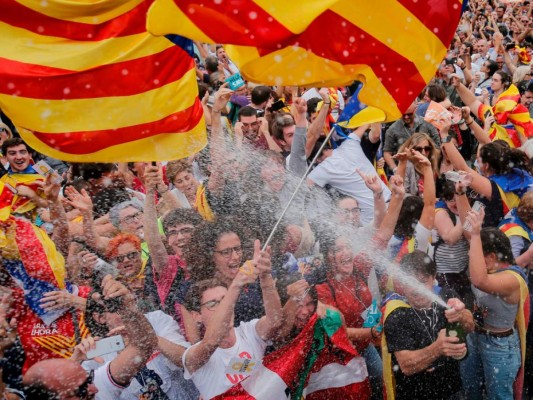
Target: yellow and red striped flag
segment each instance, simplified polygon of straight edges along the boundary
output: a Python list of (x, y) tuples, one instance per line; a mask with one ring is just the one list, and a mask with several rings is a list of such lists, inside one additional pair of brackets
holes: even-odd
[(141, 0), (115, 0), (111, 1), (77, 0), (0, 0), (0, 107), (13, 121), (26, 142), (38, 151), (61, 160), (85, 162), (150, 161), (183, 158), (200, 150), (207, 142), (202, 107), (198, 97), (191, 40), (179, 38), (154, 37), (146, 31), (146, 14), (151, 1)]
[(254, 82), (277, 85), (318, 86), (336, 86), (346, 84), (357, 79), (365, 83), (360, 100), (369, 106), (376, 107), (384, 111), (388, 120), (398, 119), (433, 76), (451, 41), (460, 18), (462, 5), (462, 0), (382, 0), (375, 2), (364, 0), (309, 0), (304, 2), (281, 0), (155, 0), (149, 11), (147, 25), (149, 31), (156, 35), (174, 33), (204, 42), (227, 44), (226, 51), (239, 68), (245, 78)]

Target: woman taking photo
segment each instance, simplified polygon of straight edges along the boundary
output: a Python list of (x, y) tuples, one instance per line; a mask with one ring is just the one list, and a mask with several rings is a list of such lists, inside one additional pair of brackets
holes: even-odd
[(480, 200), (486, 205), (487, 215), (484, 226), (496, 226), (510, 210), (518, 205), (520, 198), (528, 189), (533, 182), (533, 178), (529, 172), (528, 159), (526, 154), (519, 150), (510, 148), (502, 141), (490, 142), (479, 147), (476, 162), (477, 171), (469, 167), (457, 148), (453, 144), (449, 135), (449, 125), (443, 127), (440, 133), (443, 148), (456, 171), (463, 171), (471, 174), (472, 180), (470, 187), (480, 196)]
[(483, 209), (479, 213), (471, 210), (466, 217), (471, 226), (470, 259), (470, 276), (477, 305), (477, 313), (475, 332), (467, 336), (468, 356), (461, 365), (464, 388), (466, 392), (466, 398), (474, 400), (482, 399), (482, 384), (484, 383), (488, 399), (522, 399), (521, 392), (523, 384), (523, 368), (525, 356), (525, 345), (520, 343), (525, 337), (529, 314), (524, 312), (524, 305), (530, 300), (525, 278), (521, 268), (514, 265), (514, 260), (509, 239), (498, 228), (481, 228), (484, 216)]

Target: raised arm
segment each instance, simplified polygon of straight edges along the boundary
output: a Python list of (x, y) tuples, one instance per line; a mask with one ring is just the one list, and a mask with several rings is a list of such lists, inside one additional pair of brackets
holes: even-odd
[(467, 172), (471, 174), (472, 178), (471, 188), (480, 194), (489, 199), (492, 197), (492, 186), (489, 180), (481, 175), (477, 172), (469, 167), (459, 151), (452, 142), (448, 141), (447, 140), (450, 125), (448, 124), (443, 126), (440, 132), (443, 150), (445, 149), (448, 158), (452, 164), (455, 170)]
[(291, 108), (291, 112), (294, 118), (296, 124), (294, 137), (293, 137), (288, 165), (288, 169), (296, 175), (300, 177), (304, 175), (307, 168), (306, 143), (307, 139), (306, 137), (307, 129), (307, 104), (304, 98), (299, 97), (295, 98)]
[(226, 145), (221, 122), (221, 111), (226, 108), (226, 106), (233, 92), (230, 89), (226, 88), (227, 84), (226, 82), (215, 94), (214, 103), (212, 109), (212, 119), (210, 145), (211, 166), (212, 166), (211, 174), (208, 181), (208, 187), (210, 191), (218, 193), (222, 190), (225, 184), (225, 180), (223, 174), (223, 165), (227, 159), (226, 154)]
[(190, 348), (185, 355), (185, 365), (190, 374), (192, 374), (206, 364), (212, 355), (227, 335), (233, 324), (232, 320), (234, 313), (234, 308), (244, 285), (255, 281), (257, 275), (239, 271), (229, 288), (226, 294), (217, 307), (217, 311), (213, 316), (211, 321), (205, 332), (203, 339), (195, 345)]
[(412, 150), (416, 159), (418, 166), (422, 169), (423, 175), (424, 194), (423, 197), (424, 205), (419, 222), (422, 226), (429, 230), (433, 229), (435, 214), (436, 191), (435, 184), (435, 179), (431, 163), (428, 159), (418, 152)]
[(468, 107), (476, 114), (481, 103), (476, 97), (461, 81), (460, 77), (455, 74), (451, 74), (451, 83), (456, 89), (463, 103)]
[(148, 361), (157, 347), (158, 343), (157, 337), (151, 325), (141, 312), (137, 308), (134, 296), (129, 291), (125, 286), (108, 275), (102, 280), (102, 296), (104, 300), (115, 299), (120, 299), (120, 306), (117, 311), (128, 333), (128, 343), (124, 350), (109, 364), (109, 372), (114, 381), (122, 386), (128, 386), (131, 381), (140, 370)]
[(83, 218), (83, 230), (87, 246), (95, 250), (104, 252), (110, 239), (102, 237), (96, 232), (93, 219), (93, 204), (91, 199), (87, 192), (83, 189), (79, 192), (72, 186), (68, 186), (64, 191), (67, 203), (73, 207), (79, 210)]
[(271, 250), (269, 246), (265, 251), (261, 251), (259, 239), (254, 242), (254, 258), (252, 262), (256, 264), (256, 268), (259, 273), (259, 279), (262, 292), (263, 302), (265, 310), (265, 315), (258, 322), (256, 326), (256, 330), (258, 334), (262, 339), (267, 340), (272, 338), (282, 323), (282, 315), (281, 303), (276, 288), (274, 280), (271, 274)]
[[(164, 184), (161, 176), (159, 167), (155, 166), (149, 166), (146, 170), (146, 182), (147, 194), (145, 198), (144, 211), (143, 215), (144, 237), (147, 243), (157, 279), (161, 275), (162, 271), (167, 267), (168, 259), (168, 254), (159, 231), (155, 201), (155, 193), (159, 184)], [(166, 192), (172, 195), (166, 186)]]
[(67, 256), (70, 242), (69, 239), (69, 226), (65, 210), (61, 201), (60, 202), (59, 193), (61, 188), (61, 184), (52, 181), (52, 175), (48, 175), (43, 188), (44, 195), (49, 204), (50, 217), (53, 222), (54, 227), (53, 232), (53, 238), (58, 250), (60, 251), (63, 256)]
[(501, 297), (508, 303), (517, 304), (519, 297), (519, 285), (517, 280), (512, 276), (508, 274), (488, 274), (485, 256), (498, 257), (494, 254), (486, 255), (483, 252), (482, 244), (480, 235), (482, 222), (484, 217), (484, 211), (477, 212), (472, 210), (467, 215), (466, 220), (471, 224), (470, 236), (471, 234), (469, 257), (470, 260), (469, 265), (470, 279), (473, 285), (481, 290)]
[(372, 191), (374, 200), (374, 220), (373, 224), (376, 229), (379, 228), (385, 216), (386, 208), (385, 200), (383, 196), (383, 190), (380, 178), (375, 174), (367, 175), (358, 169), (356, 171), (361, 177), (365, 183), (367, 187)]
[(331, 107), (331, 101), (329, 97), (329, 92), (327, 88), (323, 88), (319, 90), (319, 93), (322, 98), (323, 104), (315, 119), (311, 124), (307, 132), (306, 151), (306, 157), (309, 157), (313, 149), (315, 144), (322, 134), (325, 124), (328, 113)]

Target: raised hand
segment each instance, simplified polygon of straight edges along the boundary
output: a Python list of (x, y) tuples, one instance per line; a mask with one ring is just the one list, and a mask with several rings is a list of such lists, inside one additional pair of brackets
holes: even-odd
[(356, 171), (361, 177), (365, 183), (365, 184), (373, 193), (377, 193), (382, 191), (381, 181), (377, 175), (377, 174), (368, 175), (363, 173), (360, 169), (356, 169)]
[(73, 186), (69, 186), (64, 189), (65, 199), (66, 203), (73, 207), (77, 209), (82, 213), (92, 212), (93, 208), (93, 204), (91, 199), (87, 192), (83, 189), (79, 193)]

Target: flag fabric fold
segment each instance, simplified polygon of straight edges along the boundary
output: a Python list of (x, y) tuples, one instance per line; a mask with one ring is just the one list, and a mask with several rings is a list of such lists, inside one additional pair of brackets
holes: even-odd
[(289, 344), (264, 358), (261, 366), (251, 375), (229, 390), (213, 399), (266, 400), (276, 400), (289, 398), (296, 399), (305, 398), (311, 400), (342, 400), (358, 400), (369, 399), (370, 389), (365, 361), (353, 347), (348, 338), (340, 315), (337, 311), (327, 310), (326, 317), (322, 319), (314, 315), (299, 335)]
[(311, 0), (302, 8), (300, 3), (277, 0), (234, 0), (230, 1), (210, 0), (155, 0), (148, 13), (147, 29), (155, 35), (174, 33), (204, 42), (225, 44), (228, 54), (240, 69), (243, 76), (250, 81), (271, 85), (324, 86), (341, 86), (357, 79), (367, 84), (361, 94), (362, 102), (385, 111), (387, 120), (396, 120), (433, 76), (445, 54), (461, 15), (462, 0), (427, 1), (417, 2), (405, 0), (383, 0), (379, 6), (365, 0)]
[(521, 138), (525, 141), (533, 136), (533, 124), (528, 109), (523, 105), (519, 103), (520, 99), (520, 94), (516, 85), (512, 85), (500, 95), (497, 102), (493, 107), (483, 104), (478, 108), (478, 116), (483, 123), (488, 115), (491, 115), (496, 119), (488, 134), (491, 141), (498, 140), (502, 140), (508, 143), (513, 149), (521, 146), (522, 142)]
[(206, 138), (202, 107), (197, 95), (197, 88), (191, 40), (180, 38), (154, 37), (145, 30), (146, 16), (150, 0), (123, 0), (95, 3), (89, 0), (70, 2), (63, 0), (50, 0), (43, 2), (28, 0), (0, 0), (0, 106), (16, 125), (24, 140), (39, 152), (65, 161), (88, 162), (149, 161), (177, 159), (196, 153), (206, 145)]

